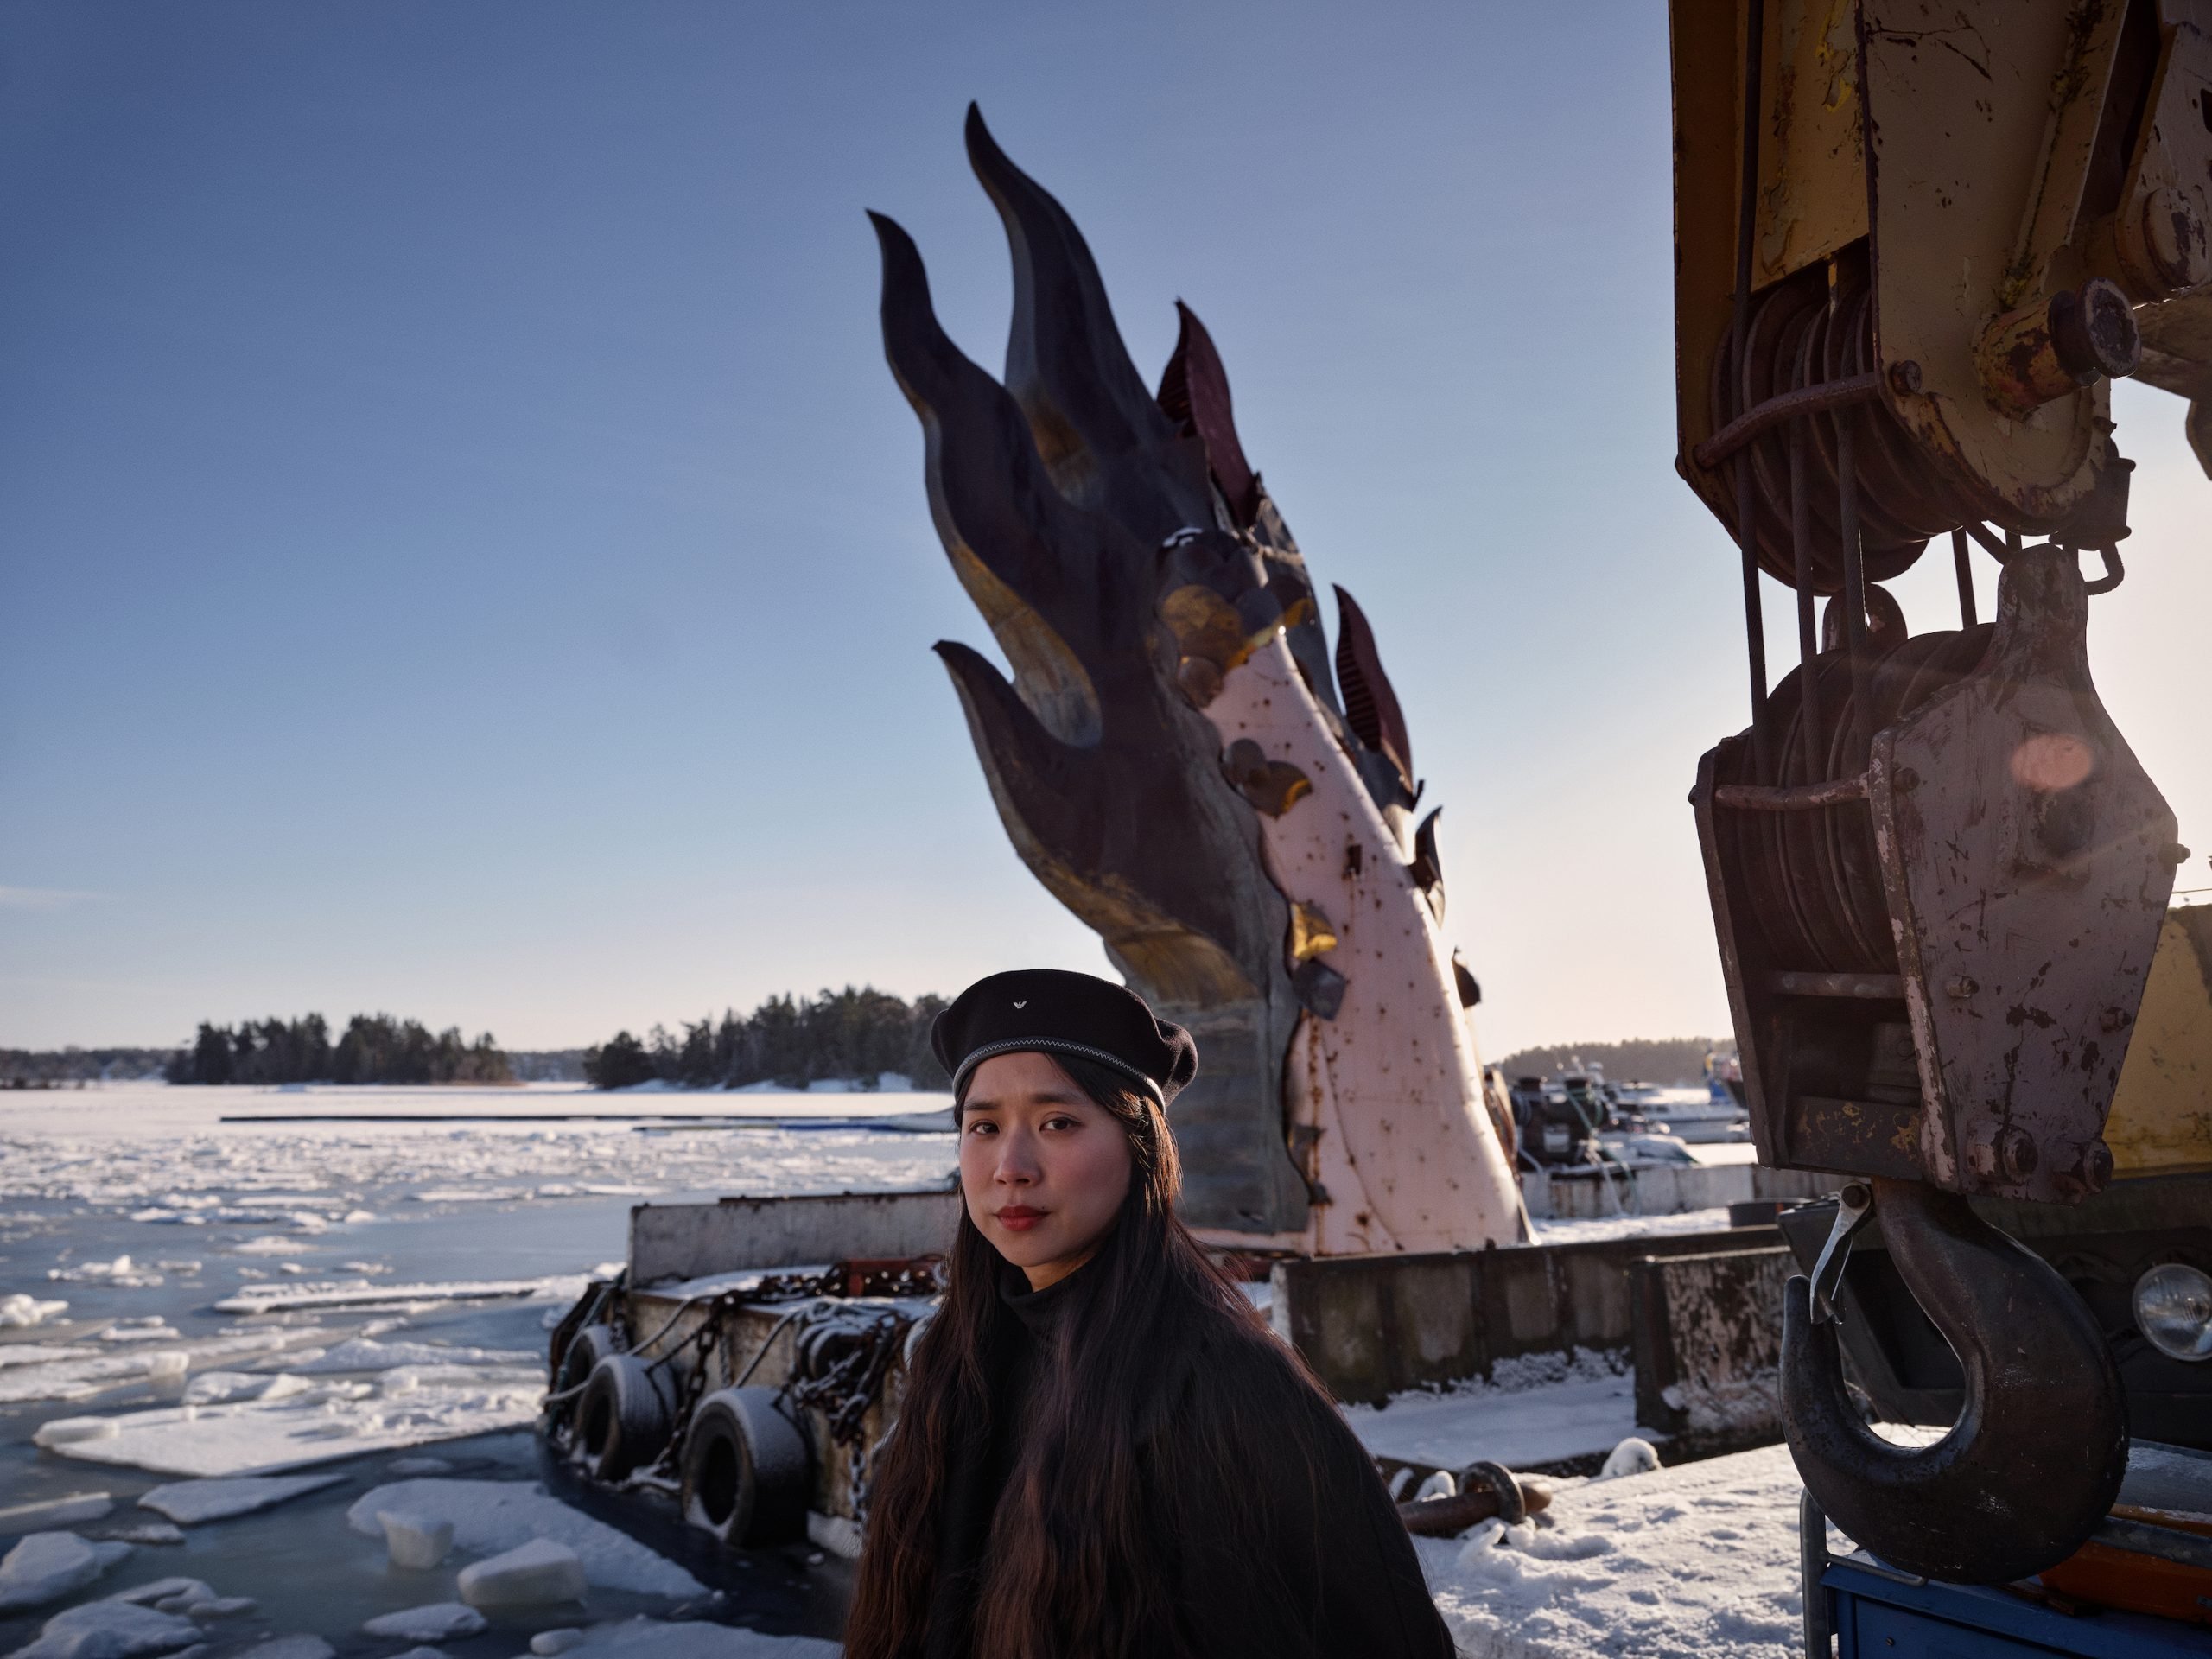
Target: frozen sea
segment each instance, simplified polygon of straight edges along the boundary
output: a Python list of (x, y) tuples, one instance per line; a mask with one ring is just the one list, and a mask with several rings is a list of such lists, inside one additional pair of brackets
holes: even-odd
[[(382, 1543), (347, 1527), (347, 1507), (427, 1455), (444, 1460), (449, 1478), (515, 1483), (547, 1478), (532, 1432), (545, 1332), (590, 1273), (624, 1256), (629, 1208), (639, 1201), (936, 1185), (953, 1167), (951, 1135), (833, 1128), (821, 1119), (941, 1111), (943, 1095), (596, 1092), (569, 1084), (486, 1089), (230, 1089), (130, 1084), (69, 1090), (0, 1092), (0, 1510), (82, 1493), (108, 1493), (113, 1511), (68, 1527), (88, 1539), (126, 1536), (163, 1521), (139, 1498), (181, 1478), (287, 1471), (336, 1474), (335, 1484), (258, 1511), (181, 1527), (181, 1542), (141, 1542), (94, 1584), (44, 1606), (0, 1614), (0, 1655), (29, 1643), (56, 1609), (180, 1575), (258, 1605), (211, 1623), (209, 1659), (273, 1636), (315, 1635), (348, 1656), (396, 1654), (411, 1643), (361, 1631), (372, 1617), (453, 1599), (452, 1572), (391, 1569)], [(799, 1549), (747, 1560), (709, 1616), (766, 1632), (832, 1635), (842, 1616), (842, 1567)], [(509, 1659), (533, 1630), (586, 1622), (575, 1607), (493, 1617), (487, 1631), (438, 1643), (454, 1659)], [(594, 1584), (588, 1619), (683, 1611), (666, 1596)], [(39, 1447), (86, 1417), (119, 1422), (63, 1446)], [(690, 1543), (680, 1533), (658, 1543), (681, 1557)]]

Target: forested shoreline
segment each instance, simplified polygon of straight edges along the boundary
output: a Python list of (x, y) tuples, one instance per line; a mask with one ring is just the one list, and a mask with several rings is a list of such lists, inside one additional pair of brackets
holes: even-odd
[[(334, 1039), (323, 1016), (200, 1026), (193, 1044), (176, 1049), (123, 1046), (41, 1051), (0, 1048), (0, 1088), (43, 1088), (163, 1077), (177, 1084), (489, 1084), (584, 1081), (607, 1090), (658, 1081), (688, 1089), (738, 1088), (762, 1083), (792, 1089), (835, 1079), (871, 1086), (885, 1072), (904, 1076), (917, 1089), (942, 1090), (950, 1083), (928, 1049), (928, 1028), (946, 999), (928, 994), (910, 1001), (868, 986), (767, 999), (751, 1012), (651, 1027), (642, 1038), (626, 1030), (595, 1048), (505, 1052), (489, 1033), (467, 1042), (457, 1027), (434, 1033), (418, 1021), (383, 1014), (354, 1016)], [(1511, 1077), (1598, 1066), (1616, 1081), (1696, 1082), (1713, 1048), (1732, 1052), (1733, 1042), (1696, 1038), (1557, 1044), (1523, 1049), (1493, 1062)]]
[(747, 1016), (727, 1009), (721, 1018), (682, 1022), (679, 1034), (657, 1024), (642, 1039), (626, 1030), (583, 1054), (584, 1077), (605, 1090), (657, 1081), (694, 1089), (738, 1088), (760, 1083), (800, 1089), (819, 1081), (845, 1080), (871, 1088), (883, 1073), (902, 1076), (917, 1090), (945, 1090), (950, 1081), (929, 1049), (929, 1027), (948, 999), (926, 993), (910, 1003), (891, 993), (849, 986), (840, 992), (824, 989), (810, 1000), (787, 995), (766, 1000)]
[(291, 1020), (244, 1021), (235, 1027), (201, 1022), (194, 1045), (172, 1055), (163, 1075), (173, 1084), (502, 1084), (515, 1081), (508, 1058), (488, 1032), (469, 1043), (456, 1027), (435, 1034), (418, 1021), (382, 1014), (353, 1016), (334, 1042), (323, 1015), (313, 1014)]

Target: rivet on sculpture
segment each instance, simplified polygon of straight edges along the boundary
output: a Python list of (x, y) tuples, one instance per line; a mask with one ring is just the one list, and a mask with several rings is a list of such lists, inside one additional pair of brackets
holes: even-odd
[(1207, 334), (1189, 309), (1156, 395), (1128, 359), (1089, 249), (1060, 204), (1007, 161), (971, 107), (966, 133), (970, 162), (1002, 216), (1014, 257), (1014, 305), (1003, 386), (960, 353), (937, 323), (919, 253), (896, 223), (874, 215), (883, 257), (882, 327), (890, 368), (923, 423), (931, 512), (953, 566), (1014, 671), (1011, 683), (969, 646), (940, 642), (994, 799), (1017, 853), (1048, 889), (1097, 933), (1128, 983), (1199, 1037), (1203, 1074), (1175, 1104), (1189, 1221), (1210, 1236), (1248, 1246), (1337, 1255), (1467, 1249), (1527, 1237), (1517, 1184), (1487, 1114), (1467, 1014), (1475, 982), (1444, 945), (1433, 812), (1414, 827), (1418, 795), (1405, 724), (1362, 614), (1341, 588), (1334, 670), (1302, 556), (1236, 440), (1226, 377)]

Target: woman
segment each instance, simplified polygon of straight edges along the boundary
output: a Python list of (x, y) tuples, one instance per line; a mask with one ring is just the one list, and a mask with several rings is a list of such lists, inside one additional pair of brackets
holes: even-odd
[(915, 1350), (898, 1427), (880, 1455), (846, 1649), (849, 1659), (1070, 1659), (1190, 1655), (1195, 1659), (1451, 1659), (1454, 1649), (1425, 1590), (1411, 1544), (1370, 1460), (1310, 1375), (1205, 1256), (1172, 1211), (1180, 1174), (1165, 1107), (1197, 1071), (1193, 1040), (1122, 988), (1081, 974), (1033, 970), (994, 976), (969, 988), (936, 1021), (932, 1046), (953, 1077), (963, 1207), (943, 1306)]

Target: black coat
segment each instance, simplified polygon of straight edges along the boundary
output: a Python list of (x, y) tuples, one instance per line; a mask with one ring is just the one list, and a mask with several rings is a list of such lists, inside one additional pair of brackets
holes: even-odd
[[(1217, 1318), (1165, 1347), (1142, 1440), (1141, 1477), (1157, 1558), (1130, 1568), (1170, 1575), (1175, 1628), (1154, 1633), (1140, 1659), (1452, 1659), (1456, 1650), (1426, 1588), (1411, 1542), (1371, 1461), (1340, 1415), (1274, 1338), (1226, 1328)], [(1080, 1273), (1042, 1293), (1005, 1295), (1013, 1313), (992, 1359), (995, 1431), (967, 1435), (954, 1450), (940, 1521), (940, 1554), (924, 1653), (925, 1659), (966, 1659), (979, 1568), (992, 1517), (1018, 1455), (1021, 1418), (1061, 1319), (1079, 1300)]]

